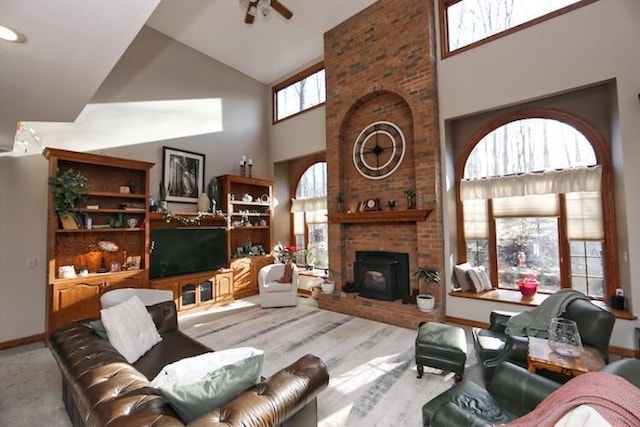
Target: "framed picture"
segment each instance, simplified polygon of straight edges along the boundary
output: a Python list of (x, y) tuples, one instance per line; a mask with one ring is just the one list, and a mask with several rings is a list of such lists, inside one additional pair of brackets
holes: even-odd
[(197, 203), (200, 193), (204, 192), (205, 155), (167, 147), (163, 147), (163, 182), (167, 190), (167, 195), (166, 200), (170, 202)]

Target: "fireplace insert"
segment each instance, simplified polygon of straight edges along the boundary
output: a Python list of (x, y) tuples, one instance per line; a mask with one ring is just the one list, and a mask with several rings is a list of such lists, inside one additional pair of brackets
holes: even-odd
[(409, 258), (407, 253), (401, 253), (382, 251), (357, 251), (355, 265), (355, 284), (360, 296), (367, 298), (391, 301), (404, 298), (409, 295)]

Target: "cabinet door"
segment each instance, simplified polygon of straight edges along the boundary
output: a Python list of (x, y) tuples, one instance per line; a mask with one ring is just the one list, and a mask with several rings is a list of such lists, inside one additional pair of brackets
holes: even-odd
[(180, 310), (187, 309), (195, 307), (198, 303), (198, 288), (199, 282), (198, 278), (179, 280), (179, 302), (178, 309)]
[(199, 295), (199, 300), (198, 304), (206, 304), (215, 302), (215, 277), (209, 277), (199, 281), (198, 291)]
[(251, 262), (249, 258), (240, 258), (232, 261), (231, 263), (231, 267), (233, 271), (233, 298), (241, 298), (252, 295), (251, 290)]
[(216, 303), (220, 302), (229, 301), (233, 299), (233, 272), (229, 271), (228, 272), (224, 272), (216, 274)]
[(100, 306), (99, 298), (102, 281), (88, 282), (59, 285), (53, 285), (52, 310), (50, 321), (49, 331), (61, 325), (72, 321), (99, 316)]

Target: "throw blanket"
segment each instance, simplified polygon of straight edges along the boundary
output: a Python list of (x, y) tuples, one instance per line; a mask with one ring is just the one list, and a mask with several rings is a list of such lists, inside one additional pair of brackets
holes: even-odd
[(570, 289), (563, 289), (552, 294), (541, 304), (537, 307), (529, 311), (522, 312), (510, 318), (506, 325), (505, 332), (510, 335), (515, 336), (534, 336), (542, 338), (547, 338), (549, 325), (552, 318), (560, 316), (565, 310), (568, 304), (577, 299), (589, 300), (583, 293)]
[(507, 427), (552, 427), (568, 412), (582, 405), (587, 405), (593, 409), (613, 427), (624, 426), (640, 426), (640, 390), (620, 376), (603, 372), (594, 372), (575, 377), (549, 395), (531, 412), (518, 419), (503, 425)]

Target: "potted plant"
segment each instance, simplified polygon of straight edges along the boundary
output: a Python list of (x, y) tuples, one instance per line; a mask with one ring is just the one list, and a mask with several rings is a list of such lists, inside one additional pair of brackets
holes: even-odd
[(70, 168), (63, 171), (57, 169), (55, 174), (49, 177), (48, 182), (53, 198), (53, 209), (62, 217), (76, 211), (76, 205), (86, 196), (88, 191), (87, 184), (87, 178), (80, 172)]
[[(424, 266), (414, 270), (414, 276), (418, 277), (418, 280), (422, 281), (426, 284), (432, 283), (436, 284), (440, 282), (440, 276), (438, 270), (429, 266)], [(435, 304), (435, 298), (433, 295), (426, 293), (419, 293), (416, 297), (416, 302), (420, 311), (427, 312), (433, 311)]]
[(325, 275), (323, 281), (321, 285), (322, 292), (326, 294), (330, 294), (334, 292), (335, 288), (335, 282), (331, 280), (330, 281), (329, 274), (333, 271), (329, 268), (325, 268)]

